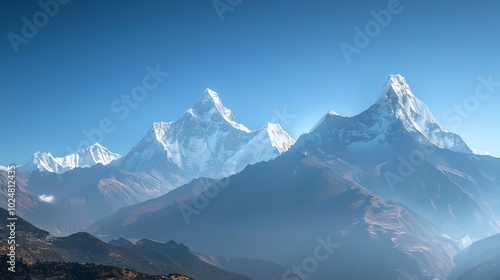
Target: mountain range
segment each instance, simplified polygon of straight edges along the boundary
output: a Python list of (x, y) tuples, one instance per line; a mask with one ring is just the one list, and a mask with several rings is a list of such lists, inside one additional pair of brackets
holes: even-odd
[(344, 117), (328, 113), (315, 127), (312, 131), (298, 139), (294, 149), (305, 154), (310, 154), (325, 160), (338, 157), (354, 165), (353, 175), (359, 183), (374, 193), (401, 202), (442, 228), (445, 233), (456, 240), (464, 238), (480, 239), (500, 231), (500, 160), (494, 157), (475, 155), (458, 135), (443, 130), (434, 118), (425, 104), (414, 96), (402, 75), (391, 75), (376, 103), (365, 111), (353, 117)]
[[(207, 89), (193, 107), (189, 109), (177, 121), (168, 123), (162, 122), (155, 123), (140, 142), (124, 157), (111, 152), (100, 144), (96, 144), (63, 157), (55, 157), (48, 153), (36, 152), (29, 163), (17, 169), (22, 173), (18, 184), (22, 191), (19, 200), (24, 207), (20, 209), (20, 214), (39, 227), (61, 235), (77, 232), (124, 206), (132, 205), (161, 195), (200, 176), (219, 178), (241, 171), (246, 165), (269, 160), (290, 148), (294, 141), (278, 124), (267, 123), (261, 130), (251, 131), (237, 122), (229, 109), (225, 108), (216, 92)], [(0, 171), (1, 182), (6, 182), (7, 173)], [(2, 193), (7, 194), (6, 184), (2, 184)]]
[[(500, 161), (492, 157), (474, 155), (459, 136), (444, 130), (437, 122), (425, 104), (417, 99), (402, 76), (393, 74), (384, 86), (376, 103), (365, 111), (354, 117), (343, 117), (330, 112), (308, 133), (301, 136), (290, 150), (274, 160), (249, 166), (241, 172), (217, 182), (202, 180), (194, 181), (162, 196), (121, 210), (92, 225), (88, 230), (102, 238), (109, 238), (113, 236), (147, 237), (159, 240), (174, 239), (190, 245), (194, 248), (214, 255), (243, 256), (270, 260), (288, 268), (307, 257), (317, 237), (335, 236), (340, 248), (333, 253), (329, 263), (316, 269), (314, 279), (333, 277), (363, 279), (376, 276), (380, 279), (446, 279), (453, 266), (452, 256), (464, 245), (464, 240), (476, 240), (497, 232), (499, 228)], [(384, 260), (374, 261), (369, 248), (377, 248), (377, 252), (385, 256)], [(353, 274), (350, 262), (371, 268)], [(203, 232), (203, 239), (198, 238), (198, 232)], [(346, 256), (355, 256), (355, 261)]]
[(246, 165), (269, 160), (286, 151), (294, 144), (295, 140), (278, 124), (268, 123), (259, 130), (251, 131), (245, 126), (237, 122), (230, 109), (226, 108), (216, 92), (206, 89), (199, 100), (184, 114), (175, 122), (155, 122), (140, 142), (124, 157), (111, 151), (97, 143), (66, 156), (56, 157), (49, 153), (36, 152), (28, 163), (22, 166), (20, 170), (26, 172), (38, 171), (61, 174), (77, 168), (89, 168), (98, 164), (106, 165), (110, 164), (128, 171), (146, 171), (155, 170), (165, 173), (178, 173), (177, 176), (182, 177), (187, 181), (200, 177), (221, 178), (231, 175), (242, 170)]
[(36, 170), (60, 174), (76, 168), (88, 168), (98, 164), (106, 165), (120, 158), (120, 155), (112, 152), (98, 143), (95, 144), (71, 154), (61, 157), (55, 157), (48, 153), (42, 153), (39, 151), (35, 153), (30, 161), (21, 167), (21, 171), (28, 172)]
[[(193, 107), (174, 122), (155, 122), (142, 139), (123, 158), (96, 144), (77, 155), (58, 158), (47, 156), (19, 174), (19, 214), (36, 225), (59, 234), (73, 233), (83, 229), (103, 240), (160, 262), (170, 261), (157, 250), (170, 248), (172, 240), (186, 244), (195, 251), (196, 258), (217, 267), (255, 279), (333, 279), (452, 279), (479, 274), (499, 263), (488, 252), (466, 261), (457, 252), (479, 247), (483, 239), (500, 232), (500, 158), (478, 154), (458, 135), (444, 129), (433, 116), (428, 107), (414, 95), (405, 79), (400, 75), (390, 75), (374, 104), (358, 115), (345, 117), (330, 111), (308, 132), (295, 141), (277, 124), (268, 124), (254, 132), (237, 122), (229, 109), (225, 108), (217, 94), (207, 89)], [(7, 172), (0, 171), (0, 181), (6, 196)], [(100, 151), (98, 157), (85, 156), (96, 149)], [(258, 274), (257, 266), (266, 267)]]
[[(349, 275), (356, 279), (366, 279), (369, 275), (384, 279), (396, 279), (400, 277), (410, 277), (404, 279), (423, 279), (444, 278), (452, 266), (452, 257), (458, 248), (449, 238), (443, 237), (437, 228), (404, 206), (373, 195), (343, 173), (351, 167), (339, 160), (332, 169), (312, 158), (296, 154), (286, 154), (271, 162), (250, 166), (240, 173), (213, 185), (208, 182), (194, 182), (177, 189), (160, 198), (125, 208), (91, 226), (88, 230), (101, 238), (124, 236), (131, 238), (145, 237), (157, 240), (174, 239), (190, 245), (194, 250), (231, 257), (246, 256), (252, 258), (269, 260), (292, 270), (293, 265), (301, 264), (319, 244), (329, 244), (321, 255), (329, 256), (315, 272), (312, 279), (323, 279), (328, 275), (344, 278)], [(353, 273), (351, 263), (368, 268)], [(418, 278), (422, 271), (428, 271), (428, 278)], [(385, 257), (374, 262), (374, 257), (379, 254)], [(205, 208), (201, 207), (204, 199), (208, 201)], [(194, 197), (200, 187), (205, 190)], [(218, 189), (218, 195), (213, 197)]]
[[(180, 279), (235, 280), (247, 280), (251, 279), (242, 275), (226, 271), (217, 266), (205, 261), (183, 244), (179, 244), (173, 241), (163, 244), (144, 239), (137, 242), (132, 250), (126, 247), (133, 247), (131, 242), (121, 239), (108, 244), (87, 233), (81, 232), (65, 237), (58, 237), (35, 227), (20, 217), (16, 222), (16, 242), (20, 244), (16, 250), (16, 256), (20, 263), (17, 269), (24, 273), (30, 269), (32, 274), (46, 272), (47, 267), (51, 267), (52, 275), (45, 275), (45, 277), (76, 271), (76, 279), (94, 279), (90, 276), (83, 278), (84, 274), (108, 273), (113, 272), (118, 279), (125, 279), (127, 274), (132, 273), (123, 270), (133, 270), (143, 274), (158, 275), (168, 275), (174, 279), (179, 279), (182, 274), (191, 276)], [(0, 218), (6, 220), (9, 215), (5, 209), (0, 208)], [(6, 225), (0, 225), (2, 239), (7, 238)], [(0, 249), (3, 257), (9, 252), (6, 242)], [(93, 265), (79, 266), (79, 263), (106, 265), (106, 267), (102, 267)], [(154, 243), (154, 249), (149, 248)], [(106, 279), (105, 274), (100, 276)], [(19, 268), (19, 266), (29, 268)]]
[(144, 137), (123, 159), (118, 165), (127, 170), (137, 171), (171, 169), (178, 170), (189, 181), (198, 177), (221, 178), (231, 175), (242, 170), (246, 165), (269, 160), (286, 151), (293, 145), (294, 141), (279, 125), (269, 123), (259, 130), (251, 131), (243, 125), (238, 123), (229, 109), (225, 108), (216, 92), (207, 89), (195, 105), (184, 114), (175, 122), (161, 122), (155, 123)]

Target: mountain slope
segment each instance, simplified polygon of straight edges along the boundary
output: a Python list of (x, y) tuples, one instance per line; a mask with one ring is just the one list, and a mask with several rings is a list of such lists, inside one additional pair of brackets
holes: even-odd
[(500, 159), (472, 154), (461, 138), (454, 134), (444, 131), (432, 116), (427, 107), (415, 97), (402, 77), (398, 75), (391, 75), (376, 103), (365, 111), (354, 117), (343, 117), (333, 113), (328, 114), (307, 134), (300, 137), (292, 149), (326, 161), (338, 157), (355, 166), (354, 175), (358, 183), (375, 193), (389, 199), (395, 199), (436, 224), (455, 240), (466, 238), (479, 239), (498, 232), (500, 228)]
[[(152, 204), (145, 202), (139, 207), (122, 208), (117, 215), (112, 215), (91, 226), (89, 230), (100, 236), (124, 236), (132, 238), (145, 237), (157, 240), (174, 239), (180, 240), (195, 249), (214, 255), (223, 255), (233, 258), (242, 256), (273, 261), (286, 267), (299, 263), (309, 256), (319, 242), (332, 242), (337, 244), (328, 257), (311, 276), (315, 279), (339, 278), (362, 279), (369, 277), (380, 279), (422, 279), (445, 278), (452, 266), (451, 258), (457, 247), (449, 240), (442, 237), (440, 232), (432, 225), (398, 203), (387, 201), (371, 194), (355, 182), (351, 176), (352, 166), (340, 160), (323, 162), (304, 155), (287, 153), (271, 161), (249, 166), (241, 172), (213, 185), (205, 187), (205, 191), (190, 199), (182, 196), (167, 198), (162, 206), (159, 202), (160, 198), (153, 200)], [(193, 190), (194, 185), (187, 185), (177, 189), (189, 188)], [(354, 266), (367, 268), (357, 271)], [(188, 197), (193, 192), (184, 190)], [(292, 271), (282, 277), (290, 277)], [(384, 255), (382, 259), (376, 255)], [(198, 237), (203, 232), (203, 238)]]
[(241, 171), (246, 165), (268, 160), (287, 150), (295, 141), (277, 124), (268, 124), (259, 130), (251, 131), (242, 124), (237, 123), (230, 110), (224, 107), (218, 95), (214, 91), (207, 89), (195, 105), (184, 114), (176, 122), (161, 122), (155, 123), (145, 136), (125, 157), (119, 164), (122, 168), (135, 171), (140, 170), (174, 170), (181, 173), (187, 181), (200, 177), (221, 178)]
[[(191, 280), (193, 279), (179, 274), (161, 275), (156, 276), (148, 275), (131, 270), (111, 266), (92, 264), (84, 264), (72, 262), (43, 262), (27, 263), (23, 260), (16, 262), (16, 272), (5, 272), (10, 274), (4, 275), (5, 279), (74, 279), (105, 280), (109, 279), (136, 280)], [(3, 254), (0, 258), (0, 270), (5, 271), (9, 268), (8, 264), (8, 257)]]
[[(203, 254), (198, 253), (197, 255), (203, 260), (216, 266), (227, 271), (238, 273), (249, 277), (252, 279), (281, 279), (286, 272), (285, 268), (279, 265), (272, 262), (268, 261), (246, 258), (240, 258), (216, 257), (210, 256)], [(293, 275), (296, 277), (298, 275)]]
[[(195, 279), (209, 279), (248, 280), (248, 278), (234, 273), (228, 272), (202, 261), (186, 247), (171, 241), (167, 244), (171, 250), (165, 250), (162, 255), (171, 262), (160, 262), (144, 254), (138, 253), (123, 247), (110, 245), (87, 233), (78, 233), (65, 237), (56, 237), (43, 230), (37, 228), (19, 217), (16, 223), (16, 258), (30, 264), (37, 263), (37, 261), (43, 262), (57, 269), (61, 273), (67, 273), (67, 267), (61, 266), (60, 262), (94, 263), (104, 265), (130, 269), (149, 274), (170, 274), (182, 272), (191, 275), (204, 275), (204, 278)], [(106, 272), (110, 269), (116, 272), (123, 271), (123, 269), (107, 268), (90, 265), (67, 264), (69, 266), (87, 271), (93, 271), (96, 267), (101, 272)], [(3, 222), (0, 226), (0, 237), (4, 239), (9, 235)], [(6, 209), (0, 208), (0, 218), (6, 220), (8, 216)], [(5, 242), (0, 249), (0, 253), (4, 255), (9, 251), (8, 246)], [(190, 262), (185, 262), (187, 257)]]
[[(60, 174), (36, 171), (29, 173), (17, 172), (17, 185), (16, 200), (18, 207), (17, 211), (19, 215), (39, 227), (59, 235), (66, 235), (80, 231), (95, 221), (113, 213), (121, 207), (135, 204), (164, 194), (185, 182), (181, 177), (169, 176), (156, 172), (129, 172), (109, 165), (103, 166), (99, 164), (88, 168), (79, 168)], [(0, 206), (7, 207), (7, 172), (0, 171), (0, 183), (2, 199), (0, 201)]]
[(98, 164), (106, 165), (122, 157), (119, 154), (113, 153), (98, 143), (92, 145), (83, 149), (79, 150), (72, 154), (61, 157), (55, 157), (48, 153), (43, 153), (39, 152), (35, 153), (29, 163), (21, 167), (21, 170), (25, 172), (36, 170), (60, 174), (76, 168), (88, 168)]
[[(312, 240), (328, 232), (338, 238), (340, 244), (337, 263), (344, 267), (319, 268), (315, 276), (363, 279), (376, 275), (385, 279), (420, 279), (445, 278), (452, 268), (451, 257), (458, 248), (452, 240), (478, 239), (500, 231), (500, 160), (492, 157), (474, 155), (459, 136), (444, 130), (434, 118), (425, 104), (415, 97), (402, 76), (392, 75), (375, 104), (355, 117), (342, 117), (333, 112), (329, 113), (307, 134), (300, 137), (295, 145), (281, 156), (269, 162), (248, 166), (241, 172), (214, 184), (206, 183), (195, 193), (193, 183), (179, 188), (185, 193), (144, 202), (135, 208), (123, 208), (120, 212), (94, 224), (90, 230), (98, 234), (161, 239), (169, 237), (191, 245), (194, 249), (232, 257), (247, 257), (270, 260), (285, 266), (299, 262), (307, 257), (305, 243), (314, 248)], [(350, 269), (355, 257), (370, 271), (370, 275)], [(196, 239), (195, 232), (204, 232), (203, 241)], [(381, 251), (388, 258), (382, 261), (377, 258)], [(145, 232), (143, 228), (152, 228), (152, 232)], [(277, 241), (270, 232), (282, 239)]]
[(489, 280), (500, 279), (500, 234), (498, 234), (475, 242), (472, 245), (459, 252), (454, 258), (455, 266), (452, 275), (449, 279), (491, 279)]
[(157, 242), (147, 239), (142, 239), (133, 243), (125, 239), (111, 240), (108, 244), (126, 248), (143, 256), (145, 256), (159, 263), (165, 264), (171, 267), (176, 267), (176, 271), (183, 274), (188, 274), (195, 279), (216, 280), (232, 277), (231, 279), (237, 279), (248, 280), (249, 278), (227, 272), (216, 266), (207, 262), (203, 261), (195, 254), (190, 251), (185, 245), (176, 243), (172, 241), (164, 243)]

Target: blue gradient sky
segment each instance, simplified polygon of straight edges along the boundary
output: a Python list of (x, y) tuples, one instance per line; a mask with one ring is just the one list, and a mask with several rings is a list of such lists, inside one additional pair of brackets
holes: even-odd
[[(0, 2), (1, 32), (0, 73), (2, 78), (0, 89), (2, 103), (0, 132), (0, 164), (25, 163), (38, 149), (59, 156), (85, 139), (82, 130), (96, 129), (103, 118), (109, 118), (115, 127), (113, 132), (104, 135), (102, 144), (123, 155), (140, 140), (153, 122), (175, 120), (195, 102), (207, 87), (217, 91), (225, 105), (232, 110), (237, 120), (251, 129), (257, 129), (275, 117), (273, 111), (285, 109), (296, 117), (281, 125), (295, 137), (309, 130), (330, 108), (345, 116), (352, 116), (369, 107), (376, 99), (390, 72), (404, 75), (418, 98), (425, 102), (444, 127), (461, 135), (470, 146), (499, 155), (500, 86), (459, 124), (444, 113), (474, 94), (480, 76), (492, 75), (493, 81), (500, 81), (500, 3), (496, 1), (447, 1), (401, 0), (402, 9), (379, 34), (348, 63), (339, 46), (342, 41), (354, 45), (355, 25), (364, 28), (373, 18), (369, 11), (386, 9), (388, 1), (244, 1), (220, 19), (211, 1), (129, 1), (72, 1), (60, 7), (59, 12), (15, 53), (8, 39), (9, 31), (20, 35), (24, 16), (31, 20), (40, 7), (35, 1), (4, 1)], [(122, 120), (111, 108), (112, 102), (142, 83), (148, 65), (157, 66), (171, 74)]]

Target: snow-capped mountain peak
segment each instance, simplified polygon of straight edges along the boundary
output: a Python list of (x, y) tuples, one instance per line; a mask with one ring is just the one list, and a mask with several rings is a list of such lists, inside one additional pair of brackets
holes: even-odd
[(381, 107), (388, 110), (386, 113), (393, 113), (398, 119), (402, 121), (406, 129), (412, 132), (417, 131), (421, 133), (430, 141), (433, 142), (429, 134), (429, 130), (434, 129), (443, 131), (440, 125), (433, 116), (426, 104), (415, 97), (403, 76), (398, 74), (394, 75), (390, 75), (390, 77), (384, 86), (382, 93), (377, 102)]
[(294, 143), (296, 141), (277, 123), (267, 123), (266, 127), (271, 143), (271, 145), (277, 149), (279, 153), (282, 153), (289, 149)]
[(380, 99), (384, 98), (389, 99), (404, 100), (406, 96), (407, 98), (411, 97), (415, 98), (415, 97), (408, 84), (403, 76), (399, 74), (390, 74), (388, 79), (385, 84), (379, 98)]
[(314, 131), (320, 126), (324, 124), (327, 118), (336, 117), (341, 117), (338, 113), (333, 110), (331, 110), (326, 114), (313, 126), (309, 132), (310, 133)]
[[(94, 144), (86, 148), (80, 150), (75, 153), (78, 157), (70, 157), (74, 155), (69, 155), (69, 161), (68, 163), (70, 168), (85, 167), (90, 167), (94, 165), (99, 163), (105, 165), (106, 165), (117, 159), (121, 158), (121, 155), (111, 152), (110, 150), (98, 143), (94, 143)], [(86, 161), (85, 157), (89, 157)]]
[(334, 115), (339, 116), (339, 115), (336, 111), (332, 110), (331, 109), (328, 113), (328, 115)]
[(331, 141), (335, 141), (336, 145), (342, 145), (354, 147), (372, 147), (374, 143), (378, 145), (384, 145), (388, 142), (408, 136), (425, 145), (434, 145), (440, 148), (466, 153), (472, 153), (460, 136), (444, 130), (434, 117), (425, 103), (421, 101), (414, 95), (404, 77), (396, 73), (396, 75), (390, 75), (374, 105), (363, 112), (353, 117), (343, 117), (333, 113), (326, 114), (314, 128), (311, 132), (318, 135), (323, 133), (332, 134)]
[(221, 178), (241, 171), (246, 165), (268, 160), (287, 150), (294, 143), (294, 139), (289, 136), (278, 124), (268, 124), (256, 131), (251, 131), (245, 126), (237, 122), (231, 111), (223, 105), (217, 93), (207, 88), (195, 105), (174, 122), (156, 122), (146, 135), (127, 155), (120, 164), (124, 168), (130, 170), (148, 170), (152, 169), (164, 172), (176, 172), (188, 181), (198, 177)]
[(388, 123), (393, 116), (400, 121), (406, 130), (418, 141), (424, 144), (433, 144), (441, 148), (452, 150), (460, 152), (470, 153), (471, 151), (459, 136), (443, 129), (424, 102), (415, 97), (404, 77), (398, 74), (390, 76), (383, 88), (382, 92), (375, 106), (378, 107), (377, 113)]
[(39, 151), (34, 154), (31, 161), (21, 168), (25, 171), (32, 171), (36, 169), (43, 171), (61, 174), (67, 171), (77, 168), (88, 168), (97, 164), (101, 164), (106, 165), (122, 157), (121, 156), (108, 150), (107, 148), (98, 143), (92, 145), (68, 155), (61, 157), (55, 157), (50, 153), (43, 153)]
[(251, 132), (248, 128), (243, 125), (238, 123), (232, 113), (231, 110), (225, 107), (224, 106), (220, 98), (216, 92), (208, 88), (207, 88), (201, 97), (192, 108), (188, 110), (188, 113), (194, 117), (209, 119), (211, 121), (216, 121), (217, 118), (221, 117), (228, 123), (235, 128), (247, 132)]

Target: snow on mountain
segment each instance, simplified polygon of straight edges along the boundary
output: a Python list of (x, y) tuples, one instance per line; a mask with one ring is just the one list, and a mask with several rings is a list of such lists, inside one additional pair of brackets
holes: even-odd
[(33, 155), (32, 161), (20, 168), (24, 171), (32, 171), (37, 169), (43, 171), (61, 174), (67, 171), (77, 168), (88, 168), (97, 164), (101, 164), (106, 165), (122, 157), (121, 156), (108, 150), (108, 149), (97, 142), (89, 147), (79, 150), (72, 154), (61, 157), (55, 157), (50, 153), (42, 153), (39, 151)]
[(279, 124), (268, 123), (266, 127), (267, 127), (267, 132), (270, 138), (272, 147), (275, 147), (278, 151), (278, 152), (282, 153), (289, 149), (294, 143), (294, 141), (282, 128)]
[(8, 168), (4, 166), (0, 166), (0, 170), (3, 171), (9, 171), (9, 169)]
[(478, 150), (473, 148), (471, 148), (472, 153), (476, 155), (482, 155), (489, 156), (493, 157), (500, 158), (500, 156), (498, 156), (494, 155), (487, 151)]
[(482, 238), (500, 229), (500, 219), (498, 210), (500, 206), (499, 175), (500, 162), (495, 158), (480, 156), (473, 156), (470, 149), (459, 136), (444, 130), (435, 119), (426, 105), (415, 97), (403, 77), (399, 75), (391, 75), (377, 101), (365, 111), (353, 117), (344, 117), (328, 113), (311, 132), (300, 137), (292, 150), (300, 150), (304, 155), (326, 160), (338, 157), (356, 166), (357, 170), (348, 175), (370, 190), (389, 199), (395, 199), (438, 225), (454, 240), (462, 239), (466, 234), (472, 238)]
[(460, 249), (464, 249), (468, 247), (477, 240), (474, 240), (467, 235), (466, 234), (463, 238), (457, 241), (456, 242)]
[(216, 92), (207, 89), (193, 107), (189, 109), (175, 122), (156, 122), (145, 136), (127, 155), (119, 165), (129, 170), (142, 170), (155, 169), (164, 171), (173, 169), (180, 170), (183, 176), (189, 180), (199, 177), (221, 178), (241, 171), (246, 165), (269, 160), (290, 148), (294, 141), (278, 124), (268, 124), (256, 131), (252, 131), (242, 124), (238, 123), (230, 110), (225, 108)]
[(389, 112), (396, 116), (403, 124), (407, 131), (422, 144), (433, 144), (441, 148), (466, 153), (471, 153), (471, 151), (459, 136), (443, 129), (433, 116), (426, 104), (415, 97), (412, 92), (404, 77), (398, 74), (390, 76), (383, 89), (382, 93), (377, 102), (380, 108), (379, 112)]
[(333, 112), (328, 112), (311, 131), (312, 132), (318, 128), (322, 130), (326, 129), (335, 135), (338, 144), (348, 146), (353, 145), (358, 147), (360, 142), (370, 145), (383, 144), (395, 139), (401, 138), (401, 133), (407, 134), (419, 142), (426, 145), (434, 145), (441, 148), (464, 153), (472, 153), (460, 136), (444, 130), (433, 116), (426, 104), (415, 97), (403, 76), (396, 74), (389, 77), (376, 103), (365, 111), (354, 117), (343, 117)]
[[(220, 115), (221, 116), (230, 124), (235, 128), (239, 129), (246, 132), (250, 132), (250, 130), (243, 125), (236, 122), (236, 121), (230, 110), (224, 107), (217, 93), (207, 88), (202, 98), (198, 103), (204, 103), (209, 105), (207, 106), (215, 105), (215, 107)], [(200, 110), (203, 111), (203, 104), (200, 104), (202, 109)], [(195, 107), (196, 109), (200, 109), (201, 108)], [(212, 111), (212, 109), (209, 110)]]

